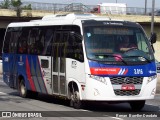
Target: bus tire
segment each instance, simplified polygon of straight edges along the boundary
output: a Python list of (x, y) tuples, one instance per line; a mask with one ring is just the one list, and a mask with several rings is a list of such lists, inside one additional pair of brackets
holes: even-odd
[(133, 101), (129, 102), (130, 105), (133, 111), (139, 111), (143, 108), (145, 104), (145, 100), (141, 100), (139, 101)]
[(70, 102), (70, 106), (75, 107), (73, 108), (78, 109), (82, 108), (82, 101), (80, 100), (80, 96), (78, 91), (76, 90), (77, 91), (73, 91), (71, 94), (70, 99), (71, 97)]
[(28, 97), (29, 92), (26, 87), (24, 80), (22, 79), (19, 84), (19, 90), (20, 96), (24, 98)]

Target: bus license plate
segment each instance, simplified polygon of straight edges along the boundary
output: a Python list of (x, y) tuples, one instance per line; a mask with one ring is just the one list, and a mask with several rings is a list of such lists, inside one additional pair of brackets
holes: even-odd
[(134, 84), (122, 84), (121, 90), (135, 90), (135, 88)]

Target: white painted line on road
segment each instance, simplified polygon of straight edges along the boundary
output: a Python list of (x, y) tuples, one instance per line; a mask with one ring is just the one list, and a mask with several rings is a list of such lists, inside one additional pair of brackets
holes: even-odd
[[(113, 119), (120, 120), (124, 120), (124, 119), (116, 117), (113, 117), (109, 115), (102, 115)], [(93, 111), (82, 109), (79, 110), (84, 111), (91, 112)]]
[(146, 105), (155, 106), (152, 104), (148, 104)]
[(159, 107), (159, 110), (157, 111), (160, 111), (160, 106), (151, 104), (147, 104), (145, 105), (149, 105), (153, 107)]
[[(124, 119), (116, 117), (113, 117), (109, 115), (102, 115), (113, 119), (120, 120), (124, 120)], [(84, 111), (91, 112), (93, 111), (82, 109), (79, 110)]]
[(116, 117), (109, 117), (117, 120), (124, 120), (124, 119)]
[(9, 94), (2, 92), (0, 92), (0, 93), (0, 94), (7, 95)]
[(92, 112), (92, 111), (81, 109), (79, 110), (83, 111)]
[(145, 104), (148, 105), (153, 106), (154, 107), (158, 107), (156, 105), (150, 104)]

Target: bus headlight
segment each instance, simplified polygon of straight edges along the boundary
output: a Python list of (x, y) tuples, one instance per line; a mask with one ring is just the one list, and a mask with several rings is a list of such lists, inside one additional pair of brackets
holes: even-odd
[(107, 85), (107, 82), (105, 78), (104, 77), (92, 75), (88, 74), (89, 76), (89, 78), (91, 78), (103, 83)]
[(148, 83), (155, 79), (157, 76), (158, 75), (156, 75), (148, 77)]

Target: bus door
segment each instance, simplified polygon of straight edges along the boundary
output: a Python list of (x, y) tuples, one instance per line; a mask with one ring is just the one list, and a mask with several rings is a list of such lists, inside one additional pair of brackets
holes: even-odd
[(52, 50), (52, 86), (53, 94), (67, 95), (66, 94), (66, 63), (65, 65), (66, 61), (65, 56), (66, 52), (65, 54), (66, 45), (68, 37), (68, 33), (64, 31), (65, 32), (60, 31), (56, 31), (58, 32), (55, 32), (53, 43)]

